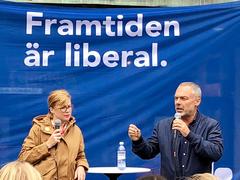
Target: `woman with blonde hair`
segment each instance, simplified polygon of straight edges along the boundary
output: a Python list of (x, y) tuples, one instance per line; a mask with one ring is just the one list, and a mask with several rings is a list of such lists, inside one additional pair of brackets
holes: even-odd
[(69, 93), (65, 90), (56, 90), (51, 92), (48, 98), (48, 107), (49, 111), (46, 115), (42, 115), (38, 116), (33, 119), (33, 125), (28, 135), (25, 139), (19, 157), (20, 160), (27, 161), (34, 165), (34, 166), (41, 174), (44, 180), (51, 180), (55, 179), (62, 180), (71, 180), (75, 179), (80, 180), (85, 180), (86, 172), (89, 167), (85, 154), (84, 149), (84, 142), (82, 133), (80, 129), (76, 124), (75, 118), (72, 115), (72, 108), (71, 97)]
[(7, 164), (0, 170), (0, 180), (42, 180), (40, 173), (30, 164), (26, 162), (19, 161), (15, 161)]

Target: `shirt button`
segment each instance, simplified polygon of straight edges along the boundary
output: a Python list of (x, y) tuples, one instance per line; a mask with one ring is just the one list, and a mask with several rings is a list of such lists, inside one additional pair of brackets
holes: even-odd
[(187, 154), (183, 153), (184, 156)]
[(186, 144), (187, 144), (187, 141), (183, 142)]
[(182, 165), (182, 169), (183, 168), (186, 166)]

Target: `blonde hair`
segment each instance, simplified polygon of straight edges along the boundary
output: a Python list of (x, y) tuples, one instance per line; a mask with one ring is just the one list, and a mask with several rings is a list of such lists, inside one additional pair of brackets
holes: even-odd
[[(63, 89), (59, 89), (61, 90), (55, 90), (51, 92), (50, 93), (48, 97), (48, 109), (53, 108), (57, 105), (62, 106), (64, 106), (69, 99), (71, 100), (71, 97), (69, 93), (67, 93), (69, 92)], [(48, 115), (51, 120), (53, 116), (50, 110), (48, 114)]]
[(213, 175), (209, 173), (198, 173), (200, 174), (195, 174), (188, 178), (186, 179), (189, 180), (218, 180), (217, 176)]
[(56, 106), (57, 105), (65, 105), (67, 100), (71, 99), (71, 97), (69, 93), (65, 90), (63, 89), (59, 89), (61, 90), (55, 90), (51, 92), (50, 93), (48, 97), (48, 105), (49, 109), (51, 106), (52, 108)]
[(40, 174), (32, 165), (27, 162), (21, 161), (15, 161), (7, 164), (3, 167), (1, 168), (0, 173), (0, 180), (42, 180), (42, 178)]

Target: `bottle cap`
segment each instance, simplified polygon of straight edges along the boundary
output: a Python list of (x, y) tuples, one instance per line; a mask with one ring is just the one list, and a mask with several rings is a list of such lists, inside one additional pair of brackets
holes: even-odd
[(119, 142), (119, 145), (124, 145), (124, 142), (120, 141), (122, 142)]

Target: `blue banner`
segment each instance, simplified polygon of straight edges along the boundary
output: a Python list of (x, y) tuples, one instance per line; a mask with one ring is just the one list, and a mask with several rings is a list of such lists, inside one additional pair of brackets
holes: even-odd
[[(154, 124), (157, 120), (174, 114), (174, 96), (175, 90), (179, 83), (185, 81), (193, 81), (199, 84), (204, 92), (200, 111), (218, 120), (222, 127), (225, 147), (223, 157), (215, 164), (215, 168), (220, 167), (228, 167), (233, 170), (235, 179), (239, 178), (240, 164), (239, 148), (240, 140), (239, 125), (238, 120), (240, 116), (240, 85), (239, 81), (240, 73), (240, 38), (239, 34), (240, 24), (240, 2), (213, 5), (170, 8), (89, 8), (0, 2), (0, 92), (1, 105), (0, 116), (0, 165), (17, 158), (22, 143), (32, 124), (32, 118), (38, 115), (47, 113), (47, 97), (50, 91), (63, 88), (69, 91), (72, 96), (74, 107), (74, 115), (84, 135), (86, 148), (86, 154), (91, 166), (116, 166), (116, 153), (119, 141), (124, 141), (127, 151), (127, 166), (148, 167), (155, 173), (159, 172), (160, 164), (159, 156), (152, 160), (142, 160), (131, 152), (131, 143), (127, 134), (128, 124), (133, 123), (141, 127), (144, 138), (150, 136)], [(122, 175), (119, 179), (135, 179), (140, 174)], [(86, 179), (101, 179), (103, 175), (94, 175), (88, 174)]]

